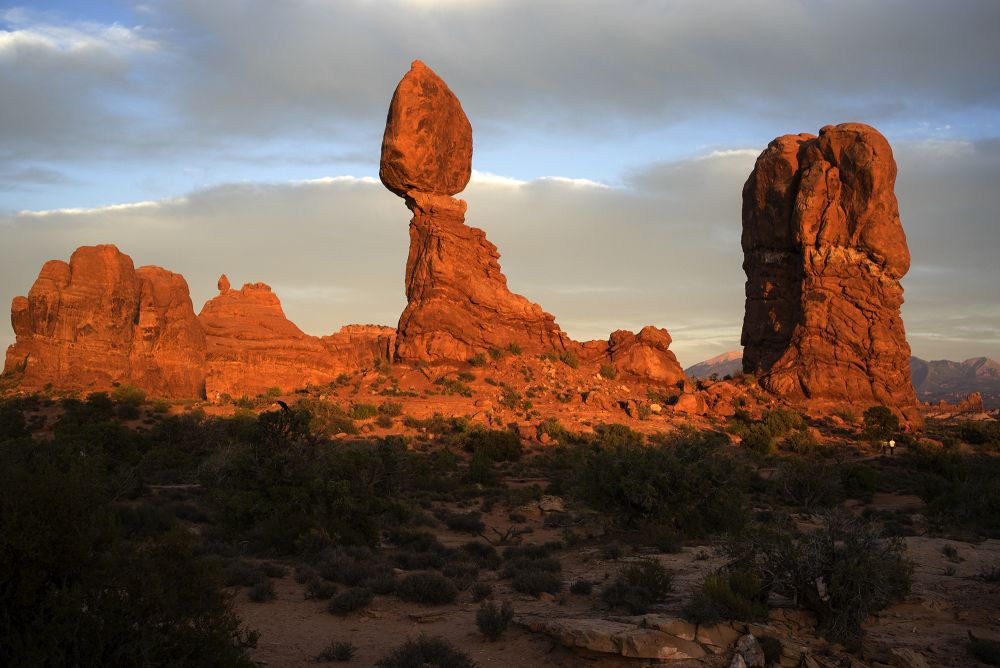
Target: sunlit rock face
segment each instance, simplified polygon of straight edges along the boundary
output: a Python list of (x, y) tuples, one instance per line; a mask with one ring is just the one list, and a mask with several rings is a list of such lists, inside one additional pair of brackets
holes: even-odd
[(888, 405), (901, 410), (910, 419), (919, 420), (909, 366), (910, 350), (900, 315), (903, 293), (900, 281), (909, 268), (910, 258), (894, 192), (896, 167), (890, 146), (882, 135), (867, 125), (853, 123), (823, 127), (818, 137), (807, 134), (779, 136), (761, 154), (743, 189), (743, 249), (746, 276), (746, 309), (742, 335), (744, 371), (758, 375), (763, 388), (793, 401)]

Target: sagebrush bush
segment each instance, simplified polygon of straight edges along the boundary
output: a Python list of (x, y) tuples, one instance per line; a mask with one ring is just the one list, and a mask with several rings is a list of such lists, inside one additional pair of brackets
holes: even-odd
[(352, 404), (348, 414), (353, 420), (363, 420), (376, 417), (379, 413), (378, 407), (372, 404), (362, 403)]
[(396, 586), (396, 595), (403, 600), (428, 605), (441, 605), (453, 602), (458, 594), (458, 589), (450, 579), (436, 572), (425, 571), (412, 573), (402, 578)]
[(321, 600), (327, 600), (333, 597), (337, 592), (338, 586), (323, 579), (317, 575), (310, 578), (305, 582), (304, 595), (304, 599)]
[(250, 600), (259, 603), (268, 602), (274, 600), (277, 595), (272, 581), (265, 579), (255, 584), (250, 590), (248, 594)]
[(446, 668), (475, 668), (476, 664), (467, 655), (456, 648), (443, 638), (422, 635), (415, 639), (409, 639), (380, 659), (375, 665), (379, 668), (412, 668), (421, 667)]
[(513, 619), (514, 613), (513, 608), (509, 602), (498, 603), (490, 601), (482, 604), (476, 613), (476, 624), (481, 633), (490, 641), (497, 641), (507, 629)]
[(520, 438), (511, 431), (491, 430), (474, 430), (465, 435), (463, 446), (467, 452), (479, 452), (494, 461), (515, 461), (521, 458), (523, 450)]
[(613, 582), (604, 588), (601, 595), (605, 603), (614, 607), (624, 607), (632, 614), (643, 614), (653, 605), (662, 601), (672, 590), (672, 574), (663, 567), (658, 560), (644, 558), (623, 564)]
[(840, 642), (854, 640), (862, 634), (861, 625), (870, 615), (904, 598), (908, 594), (912, 578), (913, 564), (906, 557), (905, 543), (900, 538), (886, 538), (875, 524), (839, 511), (824, 515), (822, 528), (798, 537), (779, 529), (757, 529), (738, 538), (729, 547), (732, 567), (762, 574), (764, 591), (773, 591), (793, 599), (816, 614), (822, 631), (829, 639)]
[(493, 593), (493, 587), (490, 583), (478, 582), (473, 585), (471, 589), (471, 594), (473, 602), (480, 602), (490, 597)]
[(367, 607), (372, 601), (374, 597), (374, 593), (369, 589), (365, 587), (352, 587), (338, 594), (331, 598), (326, 609), (332, 614), (345, 615), (351, 612)]
[(726, 620), (749, 621), (761, 621), (766, 619), (768, 614), (767, 597), (761, 578), (751, 572), (742, 570), (712, 572), (706, 576), (685, 609), (685, 617), (691, 621), (700, 624), (712, 624)]
[(537, 597), (543, 593), (556, 594), (562, 590), (563, 586), (562, 580), (558, 574), (547, 571), (535, 571), (534, 570), (520, 572), (514, 575), (512, 581), (512, 587), (518, 592)]
[(357, 648), (351, 643), (347, 641), (333, 641), (323, 649), (315, 658), (315, 662), (346, 662), (351, 660), (354, 656)]

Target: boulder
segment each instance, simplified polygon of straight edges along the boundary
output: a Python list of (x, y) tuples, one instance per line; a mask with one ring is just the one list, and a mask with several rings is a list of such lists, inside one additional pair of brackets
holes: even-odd
[(391, 100), (381, 149), (380, 178), (387, 188), (401, 197), (412, 191), (450, 195), (460, 193), (470, 180), (473, 145), (471, 125), (458, 99), (443, 80), (420, 60), (414, 60), (409, 71), (398, 84)]
[(861, 123), (824, 127), (817, 136), (805, 134), (777, 137), (760, 156), (743, 189), (743, 231), (744, 269), (747, 275), (745, 316), (742, 335), (744, 372), (757, 374), (762, 387), (788, 400), (805, 403), (882, 404), (900, 409), (908, 418), (919, 421), (909, 364), (909, 349), (900, 315), (903, 293), (899, 282), (909, 268), (910, 258), (893, 189), (897, 170), (889, 143), (874, 129)]
[(672, 340), (667, 330), (647, 325), (637, 335), (624, 329), (611, 333), (608, 344), (608, 356), (619, 373), (663, 384), (675, 384), (685, 380), (683, 371), (674, 354), (669, 349)]

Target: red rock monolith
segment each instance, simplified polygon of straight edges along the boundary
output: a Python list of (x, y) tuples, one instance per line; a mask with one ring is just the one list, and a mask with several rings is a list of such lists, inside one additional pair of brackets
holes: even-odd
[(867, 125), (851, 123), (824, 127), (818, 137), (806, 134), (777, 137), (760, 156), (743, 189), (743, 231), (744, 269), (747, 275), (746, 308), (742, 337), (745, 372), (758, 374), (762, 387), (789, 400), (817, 405), (826, 403), (881, 404), (899, 409), (913, 420), (920, 421), (909, 366), (909, 349), (900, 315), (903, 293), (900, 280), (909, 268), (910, 259), (894, 193), (896, 167), (889, 144), (882, 135)]
[(20, 388), (29, 389), (107, 390), (117, 384), (137, 385), (158, 396), (194, 398), (204, 394), (205, 341), (195, 317), (185, 280), (181, 276), (152, 265), (135, 270), (131, 258), (112, 245), (84, 246), (74, 252), (69, 263), (57, 260), (46, 262), (27, 296), (13, 299), (11, 317), (17, 341), (7, 349), (5, 371), (21, 371)]

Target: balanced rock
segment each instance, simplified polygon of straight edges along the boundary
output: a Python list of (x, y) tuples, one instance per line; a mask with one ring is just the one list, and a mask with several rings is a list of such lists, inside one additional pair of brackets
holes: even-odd
[(472, 143), (472, 128), (458, 99), (441, 78), (419, 60), (411, 62), (411, 68), (398, 85), (391, 100), (382, 145), (380, 177), (385, 186), (398, 195), (404, 196), (411, 191), (452, 195), (459, 193), (466, 187), (471, 175)]
[(204, 395), (205, 340), (193, 311), (186, 281), (179, 275), (157, 267), (134, 268), (132, 260), (112, 245), (84, 246), (74, 252), (69, 263), (57, 260), (46, 262), (27, 296), (13, 299), (11, 318), (17, 341), (7, 349), (5, 371), (21, 371), (20, 386), (24, 389), (40, 389), (48, 385), (59, 389), (106, 390), (117, 384), (135, 385), (163, 397), (196, 397)]
[(684, 373), (673, 352), (668, 349), (672, 340), (667, 330), (647, 325), (637, 335), (624, 329), (611, 333), (608, 343), (608, 354), (612, 363), (618, 372), (656, 382), (666, 384), (674, 384), (685, 381)]
[(220, 294), (204, 304), (198, 318), (205, 333), (207, 346), (206, 393), (213, 400), (221, 394), (255, 396), (275, 386), (285, 391), (311, 384), (329, 383), (343, 370), (335, 361), (322, 341), (317, 337), (305, 334), (285, 316), (278, 298), (265, 283), (246, 284), (239, 290), (229, 289), (227, 281), (220, 280)]
[(867, 125), (851, 123), (822, 128), (818, 137), (806, 134), (777, 137), (760, 156), (743, 189), (743, 231), (744, 269), (747, 275), (745, 316), (742, 335), (745, 372), (757, 374), (764, 388), (790, 400), (816, 404), (833, 403), (884, 404), (901, 410), (912, 420), (920, 420), (909, 368), (909, 350), (900, 314), (903, 292), (899, 281), (908, 270), (910, 259), (894, 193), (896, 167), (889, 144), (882, 135)]
[(516, 343), (529, 353), (565, 349), (572, 344), (556, 324), (553, 316), (522, 296), (510, 292), (498, 262), (499, 254), (482, 230), (465, 225), (466, 202), (450, 197), (465, 188), (471, 174), (472, 130), (457, 98), (437, 75), (420, 61), (415, 61), (395, 91), (390, 105), (382, 148), (380, 176), (386, 188), (403, 197), (413, 216), (410, 225), (410, 246), (405, 278), (407, 305), (400, 318), (396, 343), (396, 357), (402, 360), (465, 360), (479, 352)]

